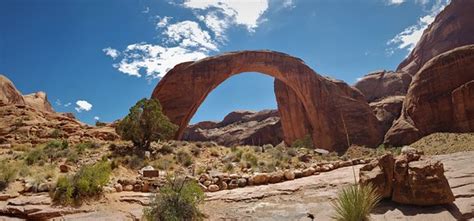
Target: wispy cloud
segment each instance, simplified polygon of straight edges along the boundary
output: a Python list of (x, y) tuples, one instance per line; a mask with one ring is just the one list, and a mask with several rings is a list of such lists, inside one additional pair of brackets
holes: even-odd
[[(412, 51), (420, 39), (425, 29), (434, 21), (437, 14), (439, 14), (449, 2), (449, 0), (435, 0), (432, 4), (431, 9), (427, 10), (427, 14), (419, 18), (416, 24), (413, 25), (406, 28), (401, 32), (387, 42), (387, 44), (391, 48), (387, 49), (388, 55), (393, 54), (396, 50), (401, 49), (405, 49), (409, 52)], [(428, 0), (416, 0), (416, 2), (420, 4), (424, 7), (429, 3)]]
[[(179, 4), (171, 3), (177, 7), (182, 7), (190, 10), (194, 16), (195, 20), (185, 20), (172, 22), (173, 17), (167, 16), (156, 16), (156, 28), (158, 32), (158, 38), (163, 41), (158, 44), (143, 42), (129, 45), (122, 51), (108, 47), (102, 50), (113, 59), (120, 58), (119, 62), (112, 65), (119, 71), (125, 74), (132, 76), (140, 77), (144, 76), (149, 79), (158, 78), (162, 77), (172, 68), (177, 64), (183, 62), (197, 60), (209, 56), (211, 53), (219, 51), (221, 46), (225, 44), (227, 40), (226, 31), (232, 27), (242, 26), (249, 32), (255, 32), (260, 23), (265, 20), (261, 17), (268, 8), (268, 0), (245, 1), (233, 0), (186, 0)], [(284, 0), (288, 7), (294, 7), (294, 0)]]
[(92, 108), (92, 103), (91, 105), (88, 101), (82, 100), (78, 100), (76, 103), (76, 105), (75, 110), (79, 113), (83, 111), (90, 111)]
[(117, 50), (110, 47), (106, 48), (105, 47), (102, 51), (108, 56), (109, 56), (113, 59), (116, 59), (120, 54), (121, 53)]
[(100, 117), (99, 116), (95, 116), (94, 119), (95, 121), (99, 121), (100, 119)]
[(399, 5), (405, 2), (405, 0), (387, 0), (387, 4), (392, 5)]

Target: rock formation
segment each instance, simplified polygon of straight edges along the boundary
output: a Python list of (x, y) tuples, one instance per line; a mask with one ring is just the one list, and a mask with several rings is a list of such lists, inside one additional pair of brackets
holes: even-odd
[(78, 142), (95, 139), (96, 140), (107, 141), (114, 140), (119, 138), (114, 129), (110, 126), (98, 127), (91, 127), (75, 119), (71, 113), (56, 113), (52, 108), (44, 92), (39, 92), (23, 96), (21, 94), (10, 80), (1, 74), (0, 77), (0, 144), (24, 144), (28, 143), (33, 144), (45, 143), (51, 139), (66, 139), (71, 142)]
[(192, 141), (213, 141), (221, 145), (229, 146), (242, 145), (259, 145), (270, 144), (275, 145), (283, 141), (283, 134), (277, 110), (264, 110), (259, 112), (245, 111), (235, 111), (230, 113), (220, 122), (204, 121), (187, 127), (183, 135), (183, 140)]
[(0, 102), (4, 104), (25, 104), (24, 98), (14, 85), (8, 78), (3, 75), (0, 74)]
[(375, 101), (382, 99), (386, 97), (400, 95), (405, 95), (412, 79), (410, 75), (404, 72), (379, 71), (379, 72), (370, 73), (359, 80), (357, 82), (354, 86), (363, 93), (369, 103)]
[(383, 99), (379, 101), (370, 103), (369, 105), (373, 110), (375, 114), (381, 125), (381, 128), (384, 134), (385, 134), (392, 125), (395, 120), (399, 118), (401, 112), (402, 106), (405, 96), (391, 96)]
[(392, 126), (386, 134), (384, 142), (392, 145), (399, 146), (411, 143), (424, 136), (434, 132), (474, 132), (474, 45), (467, 45), (444, 53), (427, 62), (419, 72), (414, 77), (404, 102), (402, 112), (400, 117)]
[(26, 104), (36, 109), (49, 112), (54, 112), (54, 111), (50, 103), (47, 98), (47, 96), (45, 92), (40, 91), (32, 94), (25, 95), (23, 96)]
[[(164, 112), (172, 122), (180, 126), (175, 138), (180, 139), (191, 118), (209, 93), (221, 83), (233, 75), (245, 72), (260, 72), (274, 77), (292, 89), (301, 103), (312, 130), (311, 133), (313, 141), (316, 147), (331, 150), (345, 150), (348, 145), (345, 138), (347, 133), (351, 143), (372, 146), (376, 146), (380, 143), (382, 135), (378, 121), (363, 96), (356, 90), (344, 83), (330, 80), (319, 75), (297, 58), (281, 53), (270, 51), (239, 51), (206, 58), (195, 62), (185, 62), (177, 65), (167, 73), (154, 90), (152, 96), (161, 102)], [(304, 122), (288, 122), (286, 118), (282, 117), (283, 134), (290, 134), (294, 128), (304, 127)], [(293, 140), (288, 140), (285, 136), (285, 142), (292, 144)], [(279, 104), (279, 109), (287, 107)], [(280, 91), (276, 90), (277, 98)]]
[(460, 46), (474, 44), (474, 26), (472, 23), (474, 20), (474, 2), (471, 0), (452, 0), (450, 4), (441, 12), (436, 17), (434, 21), (424, 32), (419, 42), (406, 59), (398, 66), (397, 71), (401, 71), (406, 72), (411, 75), (415, 75), (423, 66), (428, 61), (438, 55)]
[(425, 206), (445, 204), (453, 202), (455, 198), (447, 180), (444, 174), (443, 164), (439, 161), (423, 160), (419, 160), (420, 156), (416, 153), (409, 152), (401, 155), (394, 159), (392, 155), (388, 154), (371, 162), (360, 169), (360, 183), (363, 185), (372, 184), (383, 198), (391, 198), (391, 200), (398, 203)]

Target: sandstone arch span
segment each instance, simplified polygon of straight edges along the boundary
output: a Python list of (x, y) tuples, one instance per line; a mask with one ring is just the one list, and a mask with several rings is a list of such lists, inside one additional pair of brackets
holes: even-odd
[(161, 102), (164, 112), (179, 128), (175, 138), (180, 139), (184, 130), (195, 113), (208, 94), (221, 83), (230, 77), (243, 72), (258, 72), (269, 75), (275, 78), (275, 90), (285, 139), (286, 143), (292, 143), (295, 139), (303, 137), (305, 133), (309, 133), (316, 147), (331, 150), (343, 150), (347, 149), (346, 132), (347, 130), (351, 143), (375, 146), (381, 142), (383, 136), (375, 116), (361, 93), (342, 82), (328, 79), (319, 75), (306, 65), (302, 60), (283, 53), (271, 51), (238, 51), (215, 56), (192, 62), (185, 62), (177, 65), (166, 74), (153, 91), (152, 96)]

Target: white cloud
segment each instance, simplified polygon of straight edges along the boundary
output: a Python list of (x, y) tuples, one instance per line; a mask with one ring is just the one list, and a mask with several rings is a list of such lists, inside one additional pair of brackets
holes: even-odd
[[(387, 45), (392, 45), (399, 49), (405, 49), (411, 52), (420, 39), (425, 29), (434, 21), (437, 14), (443, 10), (445, 6), (449, 3), (449, 0), (436, 0), (433, 4), (427, 15), (422, 16), (418, 19), (417, 24), (410, 26), (406, 28), (392, 39), (387, 42)], [(416, 0), (421, 4), (427, 4), (427, 1), (423, 0)], [(392, 47), (390, 54), (393, 54), (394, 50)]]
[(88, 101), (82, 100), (78, 100), (76, 103), (77, 107), (76, 105), (75, 110), (78, 112), (86, 111), (90, 111), (92, 108), (92, 103), (91, 105)]
[(390, 5), (399, 5), (405, 2), (405, 0), (389, 0), (386, 2)]
[(163, 17), (157, 16), (158, 20), (157, 25), (156, 23), (157, 28), (162, 28), (167, 26), (169, 22), (170, 19), (171, 21), (172, 17), (166, 16)]
[[(227, 41), (226, 32), (231, 26), (243, 26), (250, 32), (254, 32), (260, 23), (263, 22), (262, 16), (268, 7), (268, 0), (243, 1), (239, 0), (184, 0), (184, 3), (178, 4), (171, 3), (180, 7), (188, 8), (195, 15), (196, 21), (191, 20), (187, 20), (170, 23), (172, 17), (164, 16), (157, 16), (156, 27), (159, 31), (159, 38), (163, 41), (158, 44), (152, 44), (144, 42), (129, 45), (121, 52), (111, 48), (104, 49), (105, 53), (114, 59), (120, 57), (120, 61), (112, 65), (123, 73), (133, 76), (140, 77), (144, 76), (149, 79), (158, 78), (162, 77), (172, 68), (177, 64), (187, 61), (193, 61), (207, 57), (210, 53), (219, 51), (220, 46)], [(294, 6), (294, 0), (283, 0), (288, 7)], [(207, 29), (203, 29), (198, 22), (204, 23)]]
[(64, 103), (64, 107), (68, 107), (73, 103), (69, 102), (65, 104)]
[[(201, 11), (205, 13), (211, 10), (217, 11), (221, 13), (226, 17), (231, 19), (229, 21), (234, 23), (238, 25), (244, 25), (249, 31), (253, 32), (258, 27), (259, 21), (264, 12), (268, 9), (268, 0), (258, 0), (252, 1), (244, 0), (246, 1), (238, 0), (185, 0), (182, 6), (189, 8)], [(212, 25), (206, 23), (209, 27)]]
[(217, 51), (217, 45), (213, 41), (211, 37), (207, 31), (202, 30), (197, 22), (191, 21), (185, 21), (177, 23), (168, 26), (163, 34), (168, 37), (168, 41), (172, 43), (176, 43), (180, 46), (185, 48), (187, 47), (198, 48), (202, 50), (206, 50), (208, 49), (212, 50)]
[(99, 121), (100, 119), (100, 117), (96, 116), (94, 118), (95, 121)]
[(55, 103), (57, 106), (61, 106), (62, 104), (61, 100), (59, 99), (58, 98), (55, 102)]
[(296, 7), (294, 1), (292, 0), (284, 0), (283, 3), (283, 7), (286, 8), (294, 8)]
[(181, 47), (165, 47), (157, 45), (142, 43), (135, 44), (129, 45), (125, 51), (123, 52), (124, 56), (120, 63), (114, 65), (119, 71), (132, 76), (141, 77), (140, 70), (144, 69), (147, 78), (152, 78), (163, 77), (169, 69), (173, 68), (177, 64), (183, 62), (197, 60), (206, 57), (207, 55), (205, 51), (194, 51)]
[(120, 54), (121, 53), (117, 50), (110, 47), (106, 47), (108, 48), (105, 48), (102, 50), (106, 55), (111, 57), (112, 59), (116, 59)]

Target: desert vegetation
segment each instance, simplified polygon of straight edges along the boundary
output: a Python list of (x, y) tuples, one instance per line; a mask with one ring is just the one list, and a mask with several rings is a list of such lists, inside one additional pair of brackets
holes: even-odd
[(333, 203), (333, 207), (335, 212), (333, 219), (339, 221), (365, 221), (369, 220), (370, 216), (370, 212), (376, 207), (378, 203), (381, 199), (381, 197), (371, 185), (362, 185), (354, 184), (343, 188), (338, 194), (336, 199)]

